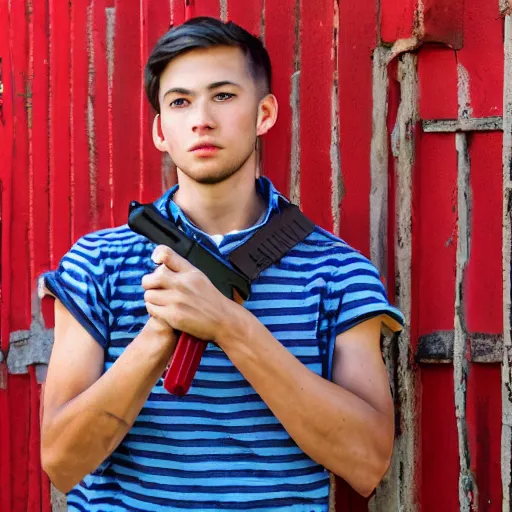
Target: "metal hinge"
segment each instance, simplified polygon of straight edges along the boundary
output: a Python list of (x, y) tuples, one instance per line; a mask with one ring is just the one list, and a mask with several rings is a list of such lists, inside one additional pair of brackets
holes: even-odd
[(47, 368), (53, 344), (54, 330), (45, 327), (43, 318), (41, 312), (40, 301), (35, 293), (32, 299), (32, 322), (29, 330), (23, 330), (12, 332), (10, 336), (10, 340), (9, 349), (7, 355), (3, 351), (2, 356), (7, 363), (7, 370), (9, 374), (27, 374), (29, 366), (35, 365), (36, 379), (38, 383), (44, 382), (46, 375)]

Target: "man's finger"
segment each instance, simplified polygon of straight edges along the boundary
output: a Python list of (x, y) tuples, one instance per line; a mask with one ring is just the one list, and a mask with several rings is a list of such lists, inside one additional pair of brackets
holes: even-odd
[(146, 290), (144, 294), (144, 300), (146, 303), (150, 303), (156, 306), (169, 306), (169, 295), (168, 290), (162, 290), (152, 289), (150, 290)]
[(165, 264), (161, 264), (155, 271), (150, 274), (143, 276), (141, 284), (144, 289), (148, 289), (169, 288), (171, 285), (174, 272), (168, 268)]
[(157, 264), (162, 264), (166, 265), (169, 269), (175, 272), (185, 271), (194, 269), (195, 267), (189, 263), (186, 259), (182, 257), (168, 247), (163, 245), (159, 245), (161, 246), (156, 247), (152, 255), (152, 260)]

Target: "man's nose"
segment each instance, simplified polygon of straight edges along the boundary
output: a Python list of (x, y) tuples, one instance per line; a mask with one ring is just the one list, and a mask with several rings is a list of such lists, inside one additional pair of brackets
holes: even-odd
[(200, 101), (196, 103), (194, 111), (193, 118), (192, 130), (196, 133), (200, 133), (207, 132), (215, 128), (215, 123), (211, 114), (211, 112), (206, 103)]

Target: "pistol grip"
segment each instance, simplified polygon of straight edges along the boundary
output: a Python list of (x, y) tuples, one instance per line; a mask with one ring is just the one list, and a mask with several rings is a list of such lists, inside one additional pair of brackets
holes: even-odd
[(196, 338), (186, 333), (182, 333), (177, 344), (175, 351), (164, 379), (164, 387), (168, 392), (177, 396), (183, 396), (187, 394), (200, 363), (202, 356), (207, 345), (207, 342)]

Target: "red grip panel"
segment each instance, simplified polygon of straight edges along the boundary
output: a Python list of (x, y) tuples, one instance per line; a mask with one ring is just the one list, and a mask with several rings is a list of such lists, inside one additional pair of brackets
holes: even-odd
[(186, 333), (182, 333), (177, 344), (176, 349), (172, 358), (166, 375), (164, 379), (164, 387), (168, 392), (177, 396), (184, 396), (188, 392), (201, 360), (202, 356), (207, 345), (207, 342), (196, 338)]

